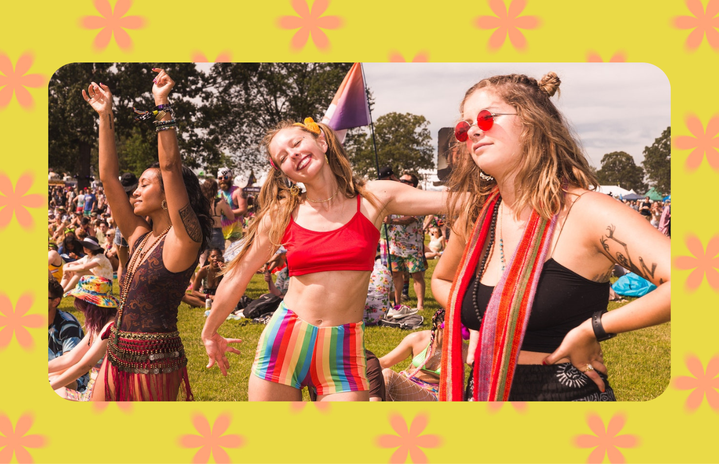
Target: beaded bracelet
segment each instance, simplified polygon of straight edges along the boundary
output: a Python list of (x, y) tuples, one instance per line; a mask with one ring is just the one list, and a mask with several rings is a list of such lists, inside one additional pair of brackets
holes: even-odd
[(158, 121), (154, 121), (155, 126), (157, 127), (161, 127), (163, 126), (176, 124), (176, 120), (174, 119), (169, 119), (171, 120)]
[(168, 130), (173, 129), (177, 129), (177, 126), (175, 125), (167, 125), (163, 126), (160, 126), (156, 127), (156, 132), (159, 132)]
[(169, 102), (166, 104), (157, 105), (155, 108), (159, 111), (167, 110), (171, 110), (172, 108), (171, 104)]

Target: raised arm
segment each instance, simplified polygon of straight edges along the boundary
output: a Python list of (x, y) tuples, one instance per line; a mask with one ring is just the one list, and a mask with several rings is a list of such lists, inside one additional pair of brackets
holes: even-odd
[(367, 183), (366, 187), (379, 201), (382, 209), (379, 218), (379, 222), (386, 216), (392, 214), (410, 216), (421, 216), (429, 214), (440, 214), (446, 212), (447, 197), (445, 192), (429, 191), (420, 190), (398, 182), (382, 180)]
[(112, 107), (112, 95), (108, 87), (103, 84), (97, 84), (93, 82), (89, 86), (88, 91), (82, 90), (83, 98), (97, 111), (99, 118), (98, 122), (99, 128), (99, 174), (105, 190), (108, 202), (116, 222), (124, 237), (131, 237), (139, 227), (149, 231), (149, 226), (145, 220), (135, 215), (119, 178), (119, 167), (115, 141), (114, 118)]
[[(158, 155), (167, 208), (173, 227), (168, 234), (166, 241), (169, 253), (164, 256), (168, 269), (184, 270), (194, 262), (203, 240), (201, 225), (191, 206), (182, 173), (182, 163), (177, 140), (176, 125), (171, 130), (158, 130)], [(156, 105), (169, 105), (168, 97), (175, 83), (164, 70), (155, 68), (158, 73), (154, 81), (152, 91)], [(174, 118), (168, 111), (160, 121), (169, 121)]]
[(233, 221), (235, 220), (235, 215), (234, 211), (227, 202), (223, 199), (222, 198), (219, 202), (221, 212), (228, 220)]

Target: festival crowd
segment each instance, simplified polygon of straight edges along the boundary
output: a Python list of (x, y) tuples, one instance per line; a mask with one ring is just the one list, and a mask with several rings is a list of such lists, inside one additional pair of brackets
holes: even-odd
[[(219, 330), (227, 320), (244, 318), (266, 325), (256, 349), (248, 389), (249, 400), (300, 400), (303, 386), (316, 401), (501, 401), (512, 400), (615, 401), (600, 342), (620, 334), (669, 321), (669, 269), (670, 201), (622, 201), (596, 192), (597, 180), (551, 99), (562, 81), (552, 72), (538, 81), (520, 74), (482, 79), (465, 93), (455, 133), (459, 153), (445, 192), (422, 191), (416, 174), (382, 167), (376, 182), (355, 177), (343, 147), (329, 126), (311, 120), (278, 122), (261, 141), (269, 171), (258, 198), (249, 197), (235, 183), (235, 174), (229, 166), (202, 180), (182, 164), (177, 142), (177, 119), (169, 98), (174, 82), (165, 71), (157, 68), (151, 90), (157, 106), (137, 118), (157, 128), (159, 161), (140, 174), (120, 173), (115, 141), (111, 89), (93, 82), (81, 94), (99, 119), (99, 178), (81, 190), (51, 172), (48, 195), (49, 345), (49, 382), (59, 395), (75, 401), (134, 401), (193, 400), (185, 353), (176, 325), (180, 302), (202, 309), (207, 319), (200, 334), (212, 368), (216, 365), (225, 376), (239, 340), (221, 336)], [(633, 273), (657, 286), (656, 290), (616, 310), (606, 312), (614, 268)], [(379, 325), (413, 330), (390, 352), (376, 354), (364, 349), (365, 326)], [(427, 330), (421, 330), (426, 291), (430, 290), (440, 306)], [(244, 293), (254, 274), (263, 273), (268, 293), (252, 301)], [(84, 315), (84, 324), (58, 308), (63, 298), (73, 298), (73, 306)], [(424, 288), (428, 260), (437, 260), (430, 289)], [(414, 309), (404, 305), (411, 284), (418, 303)], [(399, 373), (391, 367), (409, 360), (409, 365)]]

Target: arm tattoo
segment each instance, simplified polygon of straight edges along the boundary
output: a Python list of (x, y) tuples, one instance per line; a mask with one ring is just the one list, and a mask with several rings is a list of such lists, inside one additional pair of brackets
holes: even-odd
[[(606, 236), (601, 237), (600, 240), (603, 248), (609, 257), (613, 259), (623, 267), (648, 280), (653, 279), (657, 267), (657, 263), (652, 263), (650, 268), (641, 256), (638, 257), (639, 265), (636, 264), (631, 258), (629, 253), (627, 244), (621, 241), (615, 237), (616, 226), (611, 225), (607, 227), (607, 232)], [(611, 256), (609, 249), (608, 240), (614, 241), (622, 247), (624, 251), (617, 251), (614, 257)]]
[(600, 274), (594, 276), (592, 280), (592, 281), (596, 282), (601, 283), (609, 282), (614, 270), (614, 266), (612, 266), (607, 272)]
[(197, 218), (189, 203), (179, 211), (180, 216), (183, 224), (187, 233), (191, 240), (195, 242), (201, 242), (203, 237), (201, 227)]
[(108, 120), (109, 128), (112, 130), (114, 130), (114, 119), (112, 114), (108, 114)]

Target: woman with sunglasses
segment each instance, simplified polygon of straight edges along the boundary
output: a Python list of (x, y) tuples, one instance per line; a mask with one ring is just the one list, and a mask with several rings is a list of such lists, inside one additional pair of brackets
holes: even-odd
[(114, 137), (113, 97), (107, 85), (92, 83), (82, 96), (99, 114), (99, 171), (115, 221), (130, 245), (129, 261), (120, 284), (120, 304), (116, 321), (102, 336), (108, 339), (107, 354), (98, 377), (98, 383), (93, 393), (93, 401), (168, 401), (193, 399), (186, 368), (187, 360), (177, 327), (177, 309), (197, 265), (199, 257), (210, 238), (212, 226), (208, 200), (203, 196), (197, 176), (182, 163), (177, 140), (177, 123), (168, 98), (175, 83), (163, 69), (152, 69), (157, 73), (151, 90), (156, 106), (155, 124), (158, 135), (158, 162), (144, 171), (133, 194), (134, 201), (128, 203), (126, 192), (119, 178), (119, 168)]
[[(267, 262), (281, 244), (286, 248), (290, 279), (287, 293), (260, 338), (249, 382), (249, 400), (254, 401), (271, 400), (300, 401), (302, 386), (311, 383), (317, 389), (318, 401), (367, 401), (369, 397), (363, 336), (364, 332), (363, 314), (381, 226), (385, 216), (392, 214), (419, 215), (440, 212), (446, 207), (442, 193), (420, 191), (397, 182), (385, 181), (365, 182), (353, 176), (348, 158), (331, 128), (307, 118), (303, 123), (284, 121), (267, 133), (262, 143), (272, 166), (258, 198), (261, 209), (248, 231), (242, 250), (230, 264), (214, 298), (213, 308), (201, 334), (209, 359), (208, 367), (218, 364), (224, 376), (229, 366), (226, 352), (240, 353), (228, 344), (239, 341), (223, 338), (217, 330), (238, 302), (253, 275)], [(296, 184), (301, 182), (307, 191), (302, 194)]]
[[(526, 400), (615, 400), (608, 381), (600, 343), (614, 335), (666, 322), (670, 319), (670, 264), (669, 241), (649, 225), (640, 215), (610, 197), (591, 190), (597, 187), (596, 179), (568, 125), (550, 99), (558, 91), (560, 79), (551, 72), (538, 81), (523, 75), (495, 76), (481, 81), (468, 90), (460, 106), (461, 119), (454, 132), (464, 154), (450, 177), (449, 218), (458, 218), (453, 224), (454, 233), (431, 279), (436, 301), (447, 308), (440, 399), (454, 401), (465, 399), (487, 401)], [(610, 276), (614, 265), (618, 263), (658, 285), (658, 290), (607, 314)], [(468, 359), (474, 370), (463, 393), (464, 366), (461, 354), (460, 321), (472, 330)], [(471, 192), (470, 203), (458, 198), (458, 192)]]

